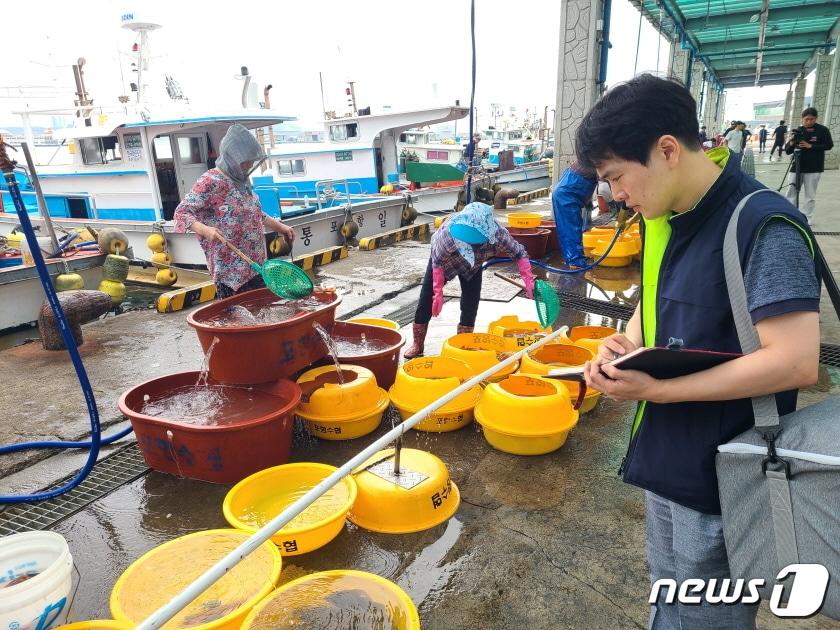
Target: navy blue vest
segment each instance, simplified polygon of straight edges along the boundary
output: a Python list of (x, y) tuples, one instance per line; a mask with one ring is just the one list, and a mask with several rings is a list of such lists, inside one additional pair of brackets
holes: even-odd
[[(733, 352), (741, 352), (729, 301), (723, 267), (722, 248), (725, 229), (736, 206), (746, 195), (765, 186), (741, 172), (738, 162), (730, 160), (713, 186), (693, 210), (673, 216), (670, 221), (672, 232), (662, 262), (658, 284), (656, 346), (667, 346), (670, 337), (682, 339), (686, 348)], [(720, 507), (714, 463), (717, 447), (755, 425), (750, 398), (719, 402), (687, 402), (668, 404), (647, 403), (641, 423), (631, 442), (624, 465), (624, 480), (703, 513), (720, 514)], [(753, 198), (742, 211), (737, 232), (742, 269), (746, 266), (753, 245), (762, 226), (774, 216), (785, 216), (811, 234), (803, 215), (780, 195), (763, 193)], [(776, 395), (779, 415), (789, 413), (796, 408), (797, 390), (791, 390)]]

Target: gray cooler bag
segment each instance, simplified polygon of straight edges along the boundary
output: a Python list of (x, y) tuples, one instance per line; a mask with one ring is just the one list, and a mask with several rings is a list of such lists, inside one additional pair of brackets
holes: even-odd
[[(733, 579), (765, 579), (765, 587), (759, 590), (763, 599), (771, 599), (773, 585), (785, 583), (788, 595), (792, 590), (791, 578), (777, 582), (776, 577), (782, 569), (792, 564), (819, 564), (826, 568), (830, 577), (822, 613), (840, 620), (840, 397), (834, 397), (779, 418), (773, 395), (753, 399), (756, 427), (719, 446), (716, 462), (726, 547)], [(737, 248), (736, 233), (738, 217), (750, 194), (737, 207), (728, 226), (723, 249), (727, 283), (735, 321), (743, 353), (753, 352), (761, 346), (748, 312), (744, 283)]]

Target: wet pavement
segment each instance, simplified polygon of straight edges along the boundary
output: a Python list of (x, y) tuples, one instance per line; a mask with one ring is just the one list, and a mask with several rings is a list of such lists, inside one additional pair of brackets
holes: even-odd
[[(372, 571), (402, 585), (418, 606), (424, 629), (521, 628), (645, 628), (649, 588), (644, 553), (643, 492), (620, 481), (615, 474), (626, 448), (633, 405), (604, 400), (577, 425), (562, 449), (544, 456), (520, 457), (496, 451), (487, 444), (476, 424), (446, 435), (409, 431), (404, 446), (431, 451), (444, 461), (463, 498), (459, 511), (448, 522), (421, 533), (401, 535), (376, 534), (348, 524), (338, 538), (318, 551), (284, 560), (283, 582), (311, 571), (344, 568)], [(71, 611), (71, 620), (108, 617), (108, 595), (115, 580), (131, 562), (156, 545), (189, 532), (227, 526), (220, 507), (228, 487), (151, 472), (99, 500), (54, 527), (68, 540), (82, 580)], [(183, 312), (165, 316), (139, 311), (84, 326), (86, 342), (82, 349), (105, 423), (121, 422), (115, 401), (122, 391), (146, 379), (177, 371), (197, 369), (201, 362), (200, 348)], [(13, 371), (0, 405), (2, 443), (45, 437), (83, 437), (88, 420), (65, 353), (45, 353), (36, 343), (0, 352)], [(359, 312), (369, 316), (385, 316), (414, 303), (428, 256), (428, 247), (411, 242), (371, 252), (352, 252), (350, 257), (318, 270), (318, 280), (334, 284), (344, 295), (338, 316)], [(581, 278), (547, 277), (564, 292), (627, 306), (637, 298), (638, 267), (623, 269), (596, 269)], [(387, 418), (375, 434), (347, 442), (327, 442), (296, 431), (292, 460), (341, 464), (391, 427)], [(820, 185), (817, 230), (840, 230), (840, 218), (828, 214), (840, 191), (840, 172), (826, 173)], [(477, 329), (506, 313), (534, 319), (533, 302), (517, 297), (508, 302), (484, 300), (480, 308)], [(427, 340), (427, 354), (435, 352), (456, 327), (459, 311), (457, 299), (447, 301), (440, 317), (433, 320)], [(821, 617), (793, 622), (777, 620), (765, 607), (759, 614), (760, 628), (840, 628), (840, 624)], [(820, 383), (801, 395), (806, 403), (840, 391), (840, 371), (822, 366)], [(565, 309), (559, 323), (617, 326), (622, 322)], [(840, 343), (840, 326), (826, 298), (822, 315), (824, 343)], [(819, 237), (832, 268), (840, 268), (840, 237)], [(2, 475), (34, 462), (33, 455), (0, 458)], [(782, 166), (756, 164), (767, 183), (781, 178)], [(527, 209), (546, 210), (547, 199), (530, 204)]]

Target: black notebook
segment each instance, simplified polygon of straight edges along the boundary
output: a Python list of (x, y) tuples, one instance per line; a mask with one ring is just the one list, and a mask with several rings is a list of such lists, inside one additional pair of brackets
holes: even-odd
[[(701, 350), (681, 349), (657, 348), (640, 348), (608, 363), (620, 369), (638, 370), (644, 372), (657, 379), (664, 379), (673, 378), (705, 370), (741, 356), (739, 353), (727, 353)], [(578, 367), (552, 369), (546, 376), (552, 378), (563, 380), (579, 380), (582, 375), (582, 368)]]

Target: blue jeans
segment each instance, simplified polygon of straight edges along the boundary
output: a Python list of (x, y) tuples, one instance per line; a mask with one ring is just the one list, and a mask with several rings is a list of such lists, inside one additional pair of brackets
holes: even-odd
[[(668, 578), (676, 580), (678, 586), (688, 578), (718, 579), (718, 590), (721, 579), (730, 578), (720, 516), (701, 513), (663, 498), (646, 490), (646, 541), (651, 583)], [(660, 588), (657, 603), (651, 606), (649, 626), (650, 630), (754, 630), (757, 605), (725, 604), (710, 605), (704, 599), (700, 605), (680, 604), (676, 599), (670, 604), (665, 602), (667, 588)]]

